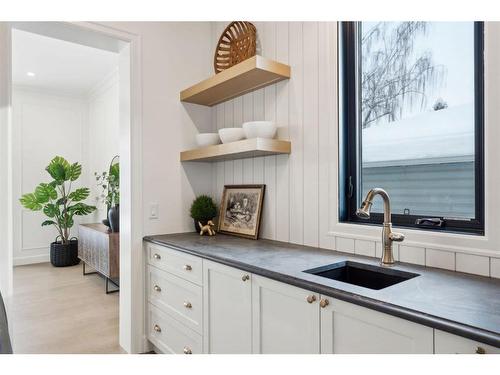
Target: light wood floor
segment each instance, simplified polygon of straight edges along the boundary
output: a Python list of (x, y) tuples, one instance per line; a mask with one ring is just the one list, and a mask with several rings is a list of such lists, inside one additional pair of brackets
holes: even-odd
[[(77, 266), (57, 268), (48, 263), (14, 267), (14, 286), (13, 307), (9, 324), (12, 324), (13, 332), (12, 338), (14, 353), (119, 353), (123, 352), (118, 343), (119, 317), (119, 293), (105, 294), (105, 280), (97, 274), (82, 276), (82, 264)], [(110, 289), (114, 287), (110, 283)]]

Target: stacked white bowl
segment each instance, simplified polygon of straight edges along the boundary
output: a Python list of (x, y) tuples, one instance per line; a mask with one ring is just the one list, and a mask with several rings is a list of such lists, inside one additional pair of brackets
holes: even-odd
[(248, 122), (245, 122), (242, 127), (244, 131), (246, 139), (257, 138), (263, 138), (270, 139), (274, 138), (277, 130), (276, 125), (271, 121), (252, 121)]
[(196, 135), (196, 142), (199, 147), (204, 147), (219, 144), (222, 140), (222, 143), (229, 143), (238, 141), (244, 139), (260, 138), (273, 139), (276, 134), (277, 128), (274, 122), (270, 121), (251, 121), (243, 123), (242, 128), (234, 127), (222, 128), (218, 130), (218, 133), (201, 133)]
[(205, 147), (207, 146), (219, 144), (221, 141), (218, 133), (200, 133), (196, 135), (196, 142), (199, 147)]
[(237, 141), (241, 140), (245, 138), (245, 136), (244, 132), (242, 128), (238, 128), (235, 127), (231, 128), (223, 128), (219, 129), (219, 135), (222, 142), (223, 143), (228, 143)]

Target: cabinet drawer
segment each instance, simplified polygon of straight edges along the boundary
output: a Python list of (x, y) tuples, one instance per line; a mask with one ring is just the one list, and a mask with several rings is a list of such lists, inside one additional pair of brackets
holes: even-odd
[(190, 328), (201, 334), (202, 330), (202, 287), (180, 278), (174, 275), (151, 266), (148, 266), (147, 282), (149, 301), (159, 308)]
[(166, 314), (151, 304), (148, 304), (148, 338), (158, 349), (165, 353), (180, 354), (202, 354), (202, 336), (182, 324)]
[(198, 257), (178, 251), (165, 247), (152, 244), (147, 244), (148, 262), (149, 264), (171, 273), (184, 279), (192, 282), (198, 285), (202, 285), (202, 259)]
[(438, 354), (500, 354), (500, 349), (480, 342), (465, 338), (445, 332), (439, 330), (435, 330), (435, 353)]

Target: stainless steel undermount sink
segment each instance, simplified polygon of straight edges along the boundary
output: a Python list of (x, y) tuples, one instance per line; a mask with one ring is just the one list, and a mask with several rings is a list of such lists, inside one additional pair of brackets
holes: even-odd
[(393, 269), (389, 269), (371, 265), (349, 261), (340, 262), (303, 271), (306, 273), (312, 274), (334, 280), (375, 290), (380, 290), (413, 278), (419, 276), (419, 274), (402, 271)]

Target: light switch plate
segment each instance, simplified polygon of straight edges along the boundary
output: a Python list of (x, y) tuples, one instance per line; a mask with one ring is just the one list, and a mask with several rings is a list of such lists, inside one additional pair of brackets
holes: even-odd
[(159, 204), (157, 203), (151, 203), (149, 213), (150, 211), (149, 218), (151, 220), (155, 220), (159, 218)]

